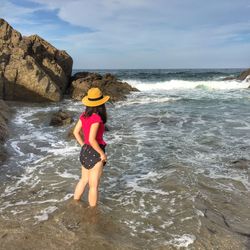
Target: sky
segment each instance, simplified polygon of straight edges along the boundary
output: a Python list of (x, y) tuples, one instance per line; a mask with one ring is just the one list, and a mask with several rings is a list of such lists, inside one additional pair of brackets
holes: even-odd
[(250, 0), (149, 0), (0, 0), (0, 17), (5, 19), (13, 27), (25, 35), (38, 34), (59, 49), (66, 50), (72, 57), (74, 62), (73, 69), (122, 69), (187, 68), (250, 68)]

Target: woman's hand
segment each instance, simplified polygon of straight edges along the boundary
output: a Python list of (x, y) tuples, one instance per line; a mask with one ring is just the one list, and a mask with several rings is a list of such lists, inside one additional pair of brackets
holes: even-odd
[(100, 154), (101, 161), (103, 162), (107, 162), (107, 156), (104, 152), (103, 154)]

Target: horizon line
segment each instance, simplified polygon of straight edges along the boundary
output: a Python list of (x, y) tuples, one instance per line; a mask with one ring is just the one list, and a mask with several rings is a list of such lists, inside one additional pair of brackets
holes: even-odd
[(248, 67), (233, 67), (229, 68), (225, 67), (217, 68), (206, 68), (208, 67), (200, 68), (182, 68), (184, 67), (176, 68), (72, 68), (72, 70), (104, 70), (176, 70), (183, 69), (187, 70), (200, 69), (205, 69), (210, 70), (219, 69), (223, 70), (232, 69), (240, 70), (249, 69), (250, 67), (250, 66)]

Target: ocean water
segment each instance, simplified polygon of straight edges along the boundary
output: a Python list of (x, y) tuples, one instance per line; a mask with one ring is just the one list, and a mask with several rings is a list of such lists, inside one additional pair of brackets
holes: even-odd
[[(136, 249), (213, 249), (215, 240), (219, 249), (226, 249), (225, 244), (236, 244), (241, 250), (248, 245), (246, 235), (250, 233), (250, 169), (246, 167), (238, 168), (232, 162), (239, 159), (249, 159), (250, 145), (250, 91), (248, 87), (250, 83), (233, 80), (223, 81), (224, 77), (239, 75), (242, 69), (175, 69), (171, 70), (93, 70), (102, 74), (109, 72), (140, 90), (129, 95), (126, 101), (107, 104), (109, 131), (104, 135), (107, 142), (108, 163), (104, 170), (100, 187), (100, 207), (103, 216), (112, 215), (112, 220), (126, 233), (124, 237), (130, 240)], [(0, 208), (1, 218), (21, 220), (31, 225), (47, 221), (70, 200), (80, 174), (79, 153), (80, 149), (75, 140), (66, 139), (70, 126), (55, 128), (49, 126), (51, 114), (61, 108), (72, 113), (76, 122), (83, 109), (82, 103), (66, 99), (60, 103), (38, 104), (8, 102), (14, 113), (11, 125), (12, 135), (6, 144), (11, 158), (0, 169)], [(87, 203), (86, 193), (81, 202)]]

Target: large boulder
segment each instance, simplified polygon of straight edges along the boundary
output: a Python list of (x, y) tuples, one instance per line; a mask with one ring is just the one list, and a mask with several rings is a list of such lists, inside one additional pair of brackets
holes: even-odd
[(72, 76), (72, 81), (70, 89), (71, 95), (72, 98), (76, 100), (80, 100), (86, 95), (89, 88), (93, 87), (97, 87), (101, 89), (104, 95), (110, 95), (110, 100), (112, 101), (116, 101), (125, 100), (127, 95), (132, 91), (137, 91), (139, 90), (129, 85), (128, 83), (119, 81), (114, 75), (107, 73), (109, 74), (101, 75), (96, 73), (84, 72), (79, 72)]
[(58, 50), (49, 43), (37, 35), (35, 35), (24, 37), (17, 31), (12, 28), (4, 19), (0, 19), (0, 98), (7, 100), (36, 101), (60, 101), (67, 87), (71, 76), (73, 60), (65, 51)]

